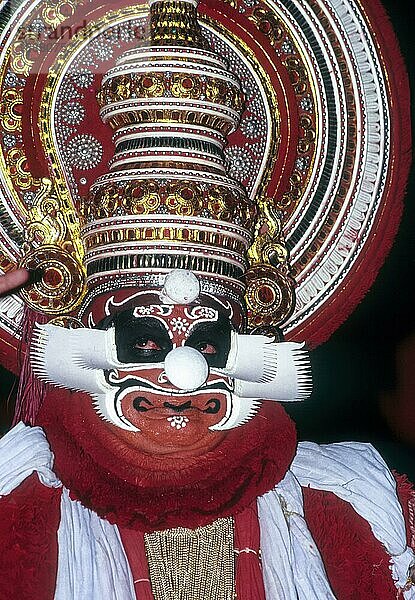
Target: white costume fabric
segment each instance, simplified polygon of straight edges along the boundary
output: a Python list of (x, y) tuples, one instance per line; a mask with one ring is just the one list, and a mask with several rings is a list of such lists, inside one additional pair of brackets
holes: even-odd
[[(323, 562), (305, 521), (301, 485), (332, 492), (352, 505), (358, 514), (368, 521), (374, 535), (384, 546), (391, 557), (391, 573), (397, 588), (404, 588), (407, 578), (408, 570), (415, 562), (414, 552), (406, 546), (405, 525), (401, 507), (396, 496), (394, 479), (381, 457), (369, 444), (343, 443), (321, 446), (306, 442), (298, 444), (298, 452), (286, 476), (274, 489), (258, 499), (258, 509), (264, 582), (267, 600), (300, 600), (335, 600), (325, 573)], [(100, 518), (92, 511), (85, 508), (78, 502), (70, 499), (68, 490), (63, 489), (61, 500), (61, 520), (58, 532), (58, 570), (55, 600), (93, 600), (97, 598), (135, 600), (133, 579), (117, 527)], [(19, 424), (0, 440), (0, 497), (9, 494), (35, 471), (43, 485), (58, 488), (61, 484), (52, 471), (53, 456), (42, 429)], [(404, 600), (415, 600), (415, 586), (404, 592)]]

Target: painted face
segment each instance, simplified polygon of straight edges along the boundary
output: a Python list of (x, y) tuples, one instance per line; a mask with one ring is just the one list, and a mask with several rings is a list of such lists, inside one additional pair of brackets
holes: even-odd
[[(148, 299), (144, 303), (117, 313), (104, 325), (114, 327), (118, 360), (125, 364), (125, 368), (113, 369), (105, 373), (106, 382), (113, 390), (118, 413), (139, 431), (134, 437), (134, 444), (147, 452), (162, 454), (179, 451), (193, 453), (204, 452), (218, 443), (224, 434), (214, 430), (226, 417), (231, 403), (232, 381), (216, 372), (214, 368), (224, 368), (229, 351), (231, 326), (229, 312), (222, 306), (158, 304)], [(177, 375), (187, 381), (195, 378), (190, 390), (177, 383)], [(187, 349), (179, 358), (175, 367), (174, 352), (179, 348)], [(166, 371), (164, 361), (171, 356), (170, 379)], [(202, 365), (202, 369), (199, 379), (196, 372)]]
[(311, 387), (308, 357), (301, 344), (286, 342), (279, 344), (262, 335), (245, 335), (236, 333), (243, 319), (240, 307), (206, 293), (200, 295), (192, 302), (173, 302), (171, 296), (166, 296), (163, 291), (123, 289), (118, 295), (110, 293), (99, 297), (85, 317), (88, 328), (66, 329), (53, 324), (37, 325), (31, 343), (31, 361), (34, 372), (44, 382), (71, 390), (87, 392), (98, 415), (119, 438), (126, 438), (129, 444), (154, 455), (167, 454), (176, 455), (204, 453), (218, 443), (228, 430), (241, 426), (255, 416), (263, 399), (289, 401), (301, 399), (309, 395)]

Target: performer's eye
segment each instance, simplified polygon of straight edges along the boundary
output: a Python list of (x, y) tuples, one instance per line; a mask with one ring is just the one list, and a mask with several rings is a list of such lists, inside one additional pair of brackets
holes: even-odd
[(117, 314), (114, 319), (115, 323), (115, 335), (118, 359), (124, 363), (161, 363), (172, 347), (166, 328), (156, 319), (151, 317), (135, 318), (131, 309)]
[(228, 320), (220, 316), (217, 322), (208, 322), (196, 323), (191, 330), (190, 334), (185, 343), (186, 346), (190, 346), (202, 353), (210, 367), (224, 368), (229, 353), (231, 333), (231, 325)]
[(217, 349), (215, 345), (211, 343), (207, 342), (200, 342), (196, 345), (196, 349), (203, 354), (213, 355), (217, 354)]
[(153, 335), (157, 332), (151, 332), (145, 331), (148, 327), (144, 327), (140, 332), (135, 332), (141, 334), (131, 340), (131, 357), (134, 361), (143, 362), (161, 362), (170, 348), (170, 342), (166, 335), (166, 339), (159, 335)]
[(224, 368), (230, 345), (230, 332), (231, 324), (220, 318), (218, 322), (203, 322), (195, 325), (185, 343), (185, 345), (190, 346), (196, 349), (204, 355), (207, 362), (210, 367)]
[(155, 341), (152, 339), (148, 339), (150, 338), (142, 337), (144, 338), (139, 338), (134, 345), (135, 350), (136, 349), (143, 350), (149, 350), (160, 351), (161, 349), (160, 345)]

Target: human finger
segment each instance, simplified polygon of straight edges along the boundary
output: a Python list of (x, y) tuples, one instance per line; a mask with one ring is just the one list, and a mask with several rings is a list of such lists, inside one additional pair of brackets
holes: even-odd
[(23, 285), (28, 281), (29, 277), (29, 270), (22, 268), (17, 269), (0, 276), (0, 295), (12, 292)]

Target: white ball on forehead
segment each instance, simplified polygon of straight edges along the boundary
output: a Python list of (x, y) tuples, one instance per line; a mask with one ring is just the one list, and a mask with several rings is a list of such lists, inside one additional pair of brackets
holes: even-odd
[(164, 286), (161, 295), (162, 301), (168, 304), (188, 304), (196, 300), (200, 294), (200, 283), (194, 273), (188, 270), (176, 269), (167, 274), (164, 282)]

